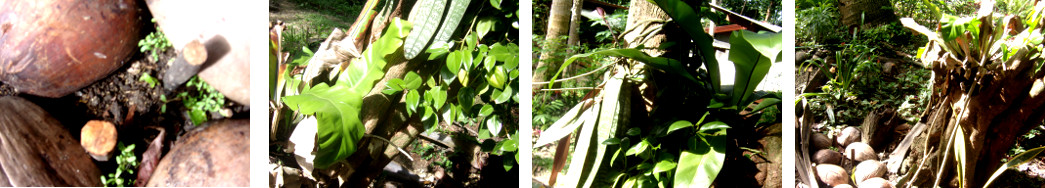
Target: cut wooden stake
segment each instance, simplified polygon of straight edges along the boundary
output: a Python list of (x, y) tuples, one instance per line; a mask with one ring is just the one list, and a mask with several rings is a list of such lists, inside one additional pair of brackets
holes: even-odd
[(100, 120), (90, 120), (81, 130), (81, 145), (84, 147), (88, 154), (98, 161), (107, 161), (112, 156), (113, 150), (116, 144), (117, 134), (115, 127), (111, 122)]
[(194, 40), (189, 43), (185, 45), (182, 52), (185, 59), (189, 64), (196, 66), (203, 64), (207, 57), (207, 52), (205, 46), (197, 40)]

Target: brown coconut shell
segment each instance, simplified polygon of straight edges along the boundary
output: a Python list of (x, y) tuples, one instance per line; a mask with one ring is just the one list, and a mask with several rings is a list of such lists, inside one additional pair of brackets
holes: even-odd
[(40, 107), (24, 99), (17, 97), (0, 97), (0, 141), (0, 174), (0, 186), (27, 187), (69, 187), (78, 186), (97, 187), (102, 186), (100, 179), (101, 173), (91, 158), (59, 121), (53, 118)]
[(842, 154), (847, 158), (859, 162), (867, 160), (877, 160), (879, 159), (873, 148), (866, 144), (861, 142), (854, 142), (848, 145)]
[(833, 143), (830, 138), (829, 139), (827, 135), (820, 133), (814, 133), (812, 138), (810, 141), (812, 146), (811, 151), (816, 151), (824, 149), (829, 149), (833, 144)]
[(20, 92), (47, 97), (61, 97), (80, 89), (108, 75), (120, 67), (137, 49), (137, 43), (140, 38), (139, 28), (141, 24), (139, 17), (139, 8), (136, 0), (94, 0), (90, 1), (72, 0), (33, 0), (31, 1), (0, 1), (0, 81), (12, 86)]
[(833, 188), (852, 188), (854, 187), (848, 184), (841, 184), (839, 185), (833, 186)]
[(201, 130), (189, 133), (177, 141), (166, 156), (158, 163), (152, 177), (149, 180), (147, 186), (152, 187), (242, 187), (249, 186), (249, 172), (250, 168), (249, 151), (249, 120), (223, 120), (225, 121), (212, 122), (206, 127)]
[(841, 153), (828, 149), (820, 149), (813, 157), (813, 162), (817, 163), (818, 164), (832, 164), (839, 165), (843, 157)]
[(831, 186), (835, 186), (849, 183), (849, 175), (846, 170), (841, 167), (837, 165), (827, 164), (816, 165), (815, 169), (818, 179), (822, 182)]
[(886, 180), (882, 178), (878, 177), (874, 178), (871, 178), (860, 183), (857, 187), (860, 188), (893, 188), (892, 184)]
[(858, 127), (849, 126), (845, 128), (836, 136), (836, 143), (837, 143), (843, 147), (846, 147), (851, 143), (860, 141), (861, 137), (861, 132)]
[(884, 164), (876, 160), (866, 160), (859, 163), (855, 168), (853, 172), (854, 178), (857, 184), (869, 179), (881, 177), (885, 174), (887, 169)]

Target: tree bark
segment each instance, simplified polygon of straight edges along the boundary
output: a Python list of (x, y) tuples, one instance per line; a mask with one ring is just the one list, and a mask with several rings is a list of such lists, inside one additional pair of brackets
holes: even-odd
[[(545, 43), (542, 50), (540, 59), (538, 63), (532, 78), (533, 82), (537, 82), (546, 81), (558, 68), (559, 62), (562, 62), (563, 58), (561, 54), (557, 54), (563, 47), (561, 39), (562, 36), (569, 36), (570, 20), (571, 14), (570, 9), (572, 4), (571, 0), (553, 0), (548, 18), (549, 18), (548, 25), (546, 29)], [(534, 92), (545, 86), (544, 84), (533, 84)]]
[[(570, 25), (569, 36), (567, 44), (570, 46), (574, 46), (579, 45), (579, 36), (578, 32), (580, 25), (581, 21), (581, 12), (583, 5), (583, 0), (572, 0), (572, 4), (570, 21), (571, 23)], [(576, 53), (571, 50), (570, 53)]]

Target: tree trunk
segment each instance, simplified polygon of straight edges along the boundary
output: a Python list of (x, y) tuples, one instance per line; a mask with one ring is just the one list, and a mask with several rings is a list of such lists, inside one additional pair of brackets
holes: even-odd
[[(958, 176), (965, 181), (965, 187), (980, 187), (1001, 164), (1001, 160), (1012, 146), (1018, 137), (1040, 123), (1045, 119), (1045, 97), (1042, 93), (1045, 82), (1045, 71), (1035, 71), (1035, 62), (1040, 62), (1042, 58), (1028, 58), (1021, 60), (1016, 60), (1001, 67), (990, 66), (979, 71), (987, 71), (982, 78), (974, 78), (967, 73), (978, 68), (973, 68), (933, 66), (933, 92), (931, 104), (940, 108), (930, 109), (926, 114), (937, 114), (933, 111), (952, 111), (944, 114), (942, 118), (928, 118), (929, 131), (926, 137), (929, 143), (925, 147), (941, 148), (931, 154), (935, 158), (947, 161), (944, 170), (953, 177)], [(965, 164), (957, 164), (954, 159), (955, 151), (948, 142), (955, 128), (960, 128), (963, 133), (956, 138), (965, 140)], [(955, 164), (964, 166), (966, 174), (962, 175), (955, 175)], [(944, 178), (941, 184), (945, 185), (953, 178)], [(938, 164), (930, 168), (934, 171), (940, 169)], [(945, 148), (952, 148), (949, 153), (945, 152)]]
[[(570, 46), (574, 46), (579, 45), (579, 39), (578, 32), (580, 25), (581, 21), (581, 12), (583, 5), (583, 0), (572, 0), (572, 4), (570, 22), (569, 38), (567, 44)], [(576, 53), (571, 50), (570, 53)]]
[[(570, 9), (572, 4), (571, 0), (553, 0), (548, 18), (549, 18), (548, 25), (546, 29), (545, 43), (542, 50), (540, 59), (532, 77), (533, 82), (538, 82), (545, 81), (559, 68), (557, 65), (564, 60), (561, 54), (557, 54), (563, 47), (561, 39), (562, 36), (567, 36), (570, 28), (570, 22), (571, 14)], [(545, 86), (544, 84), (533, 84), (534, 92)]]
[(840, 0), (838, 9), (841, 16), (841, 23), (847, 26), (852, 27), (863, 25), (873, 25), (895, 21), (897, 20), (892, 8), (892, 5), (889, 0)]

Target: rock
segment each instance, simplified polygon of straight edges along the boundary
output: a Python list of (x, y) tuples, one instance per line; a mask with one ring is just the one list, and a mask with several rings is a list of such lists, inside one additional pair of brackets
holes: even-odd
[(249, 152), (249, 120), (225, 120), (214, 122), (210, 122), (208, 126), (186, 134), (175, 143), (167, 155), (162, 158), (147, 185), (151, 187), (159, 186), (166, 187), (244, 187), (249, 186), (249, 171), (250, 167)]
[(858, 184), (864, 181), (872, 178), (881, 177), (886, 173), (886, 169), (883, 163), (876, 160), (865, 160), (867, 161), (860, 162), (855, 168), (853, 173), (854, 177), (854, 181)]
[(835, 165), (825, 164), (815, 166), (817, 176), (819, 180), (831, 186), (835, 186), (839, 185), (848, 184), (849, 176), (847, 172), (842, 167)]
[(147, 5), (157, 23), (176, 50), (182, 53), (184, 47), (194, 40), (202, 42), (206, 50), (206, 59), (203, 63), (198, 76), (229, 99), (242, 105), (249, 106), (250, 92), (249, 55), (251, 37), (242, 33), (250, 33), (254, 31), (250, 15), (226, 10), (230, 7), (241, 7), (243, 3), (234, 1), (184, 0), (147, 0)]
[(861, 133), (859, 129), (855, 127), (851, 126), (849, 126), (845, 128), (836, 136), (836, 143), (837, 143), (843, 147), (846, 147), (851, 143), (860, 141), (861, 137)]
[(24, 99), (17, 97), (0, 97), (0, 141), (0, 165), (0, 185), (4, 186), (25, 187), (68, 186), (102, 186), (100, 179), (101, 173), (86, 152), (63, 126), (40, 107)]
[(102, 0), (90, 1), (68, 0), (37, 0), (32, 1), (5, 1), (0, 8), (0, 50), (0, 77), (0, 81), (12, 86), (18, 91), (40, 96), (56, 98), (67, 95), (105, 77), (123, 65), (126, 60), (137, 50), (137, 42), (141, 37), (139, 30), (140, 24), (137, 1), (131, 0)]
[(868, 145), (864, 143), (860, 142), (853, 142), (846, 148), (843, 154), (849, 159), (859, 162), (867, 160), (878, 160), (878, 157), (873, 149)]
[(872, 178), (864, 181), (857, 185), (858, 188), (892, 188), (893, 186), (886, 180), (882, 178), (876, 177), (877, 178)]
[(81, 130), (81, 145), (91, 157), (98, 161), (107, 161), (112, 156), (114, 147), (116, 146), (117, 140), (117, 134), (115, 126), (110, 122), (102, 120), (90, 120)]
[(796, 64), (800, 64), (808, 60), (812, 57), (812, 55), (806, 51), (797, 51), (795, 57), (796, 58), (795, 60)]
[(828, 149), (820, 149), (813, 157), (813, 162), (814, 162), (818, 164), (830, 164), (839, 165), (843, 156), (842, 155), (842, 154), (832, 150)]

